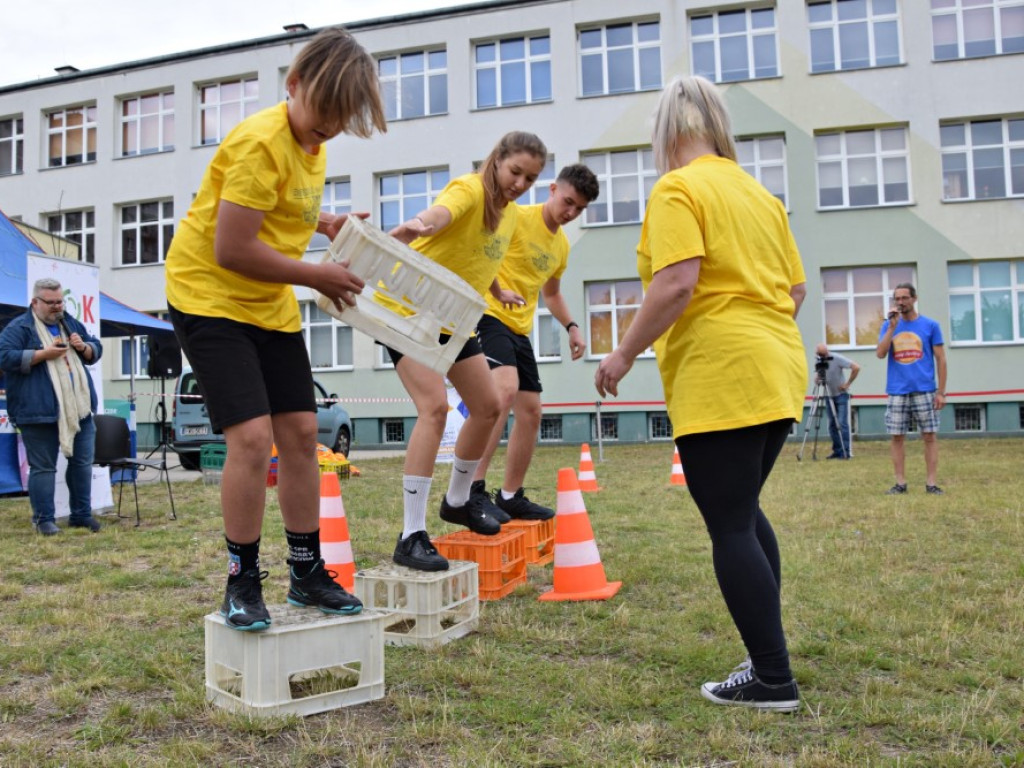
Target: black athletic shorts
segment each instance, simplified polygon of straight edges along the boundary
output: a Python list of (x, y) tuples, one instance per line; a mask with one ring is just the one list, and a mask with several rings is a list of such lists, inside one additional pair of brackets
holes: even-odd
[[(456, 357), (454, 363), (482, 353), (480, 345), (475, 337), (470, 337), (462, 349)], [(398, 363), (405, 355), (392, 348), (385, 345), (385, 347), (393, 364), (397, 366)], [(447, 344), (451, 337), (450, 334), (441, 333), (439, 337), (439, 344)]]
[(532, 342), (528, 336), (517, 334), (496, 318), (485, 314), (478, 323), (477, 332), (484, 353), (491, 369), (503, 366), (513, 366), (517, 369), (519, 381), (519, 391), (542, 392), (542, 388)]
[(303, 411), (316, 412), (316, 406), (311, 368), (302, 333), (270, 331), (229, 319), (191, 315), (169, 306), (169, 313), (179, 342), (195, 374), (209, 413), (213, 432), (220, 433), (226, 427), (269, 414)]

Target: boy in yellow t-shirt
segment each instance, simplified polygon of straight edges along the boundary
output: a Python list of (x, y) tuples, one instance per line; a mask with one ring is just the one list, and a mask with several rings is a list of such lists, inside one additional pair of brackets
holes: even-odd
[[(522, 486), (531, 461), (541, 420), (541, 384), (533, 346), (530, 338), (540, 294), (553, 317), (568, 331), (570, 355), (574, 361), (582, 357), (586, 347), (585, 340), (560, 291), (560, 280), (568, 264), (569, 241), (561, 227), (576, 219), (599, 194), (598, 179), (586, 165), (577, 164), (564, 167), (550, 187), (548, 199), (542, 204), (520, 207), (517, 226), (507, 254), (498, 272), (499, 286), (522, 296), (525, 304), (506, 306), (492, 296), (488, 296), (488, 306), (478, 325), (478, 335), (499, 393), (501, 412), (474, 477), (471, 492), (500, 523), (510, 519), (543, 520), (554, 516), (554, 510), (535, 503), (525, 496)], [(493, 503), (486, 489), (486, 472), (505, 426), (510, 409), (516, 414), (508, 444), (503, 485), (494, 494)]]
[(273, 443), (278, 447), (278, 494), (289, 548), (290, 580), (288, 602), (337, 614), (359, 613), (362, 604), (333, 581), (320, 555), (318, 470), (316, 459), (316, 410), (310, 366), (292, 285), (308, 285), (339, 303), (353, 304), (363, 282), (340, 264), (307, 264), (300, 260), (315, 230), (333, 238), (347, 217), (319, 212), (325, 176), (324, 142), (343, 132), (368, 138), (374, 130), (387, 130), (374, 61), (346, 30), (331, 27), (318, 33), (298, 55), (285, 78), (289, 100), (251, 116), (234, 128), (220, 145), (203, 178), (199, 192), (173, 240), (166, 261), (167, 298), (176, 334), (196, 374), (215, 431), (224, 433), (228, 451), (223, 473), (221, 500), (229, 562), (227, 586), (221, 612), (228, 627), (246, 631), (266, 629), (272, 621), (262, 597), (259, 545), (265, 505), (265, 480)]

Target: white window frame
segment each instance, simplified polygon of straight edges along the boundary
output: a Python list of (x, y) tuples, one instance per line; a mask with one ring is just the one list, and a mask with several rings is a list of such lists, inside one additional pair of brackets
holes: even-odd
[[(201, 146), (215, 145), (221, 143), (228, 133), (240, 122), (259, 110), (259, 81), (256, 75), (244, 75), (196, 84), (196, 128), (197, 144)], [(238, 84), (240, 94), (236, 97), (222, 98), (224, 88)], [(210, 136), (205, 133), (207, 121), (212, 122)], [(211, 100), (205, 101), (209, 94)]]
[[(940, 142), (943, 172), (943, 201), (975, 201), (1024, 197), (1024, 117), (1010, 117), (968, 121), (946, 122), (940, 124)], [(978, 160), (982, 155), (989, 156), (995, 153), (1001, 155), (1003, 174), (1003, 195), (978, 194), (978, 182), (976, 175), (980, 169)], [(1001, 141), (994, 143), (975, 143), (973, 127), (996, 123), (1000, 124)], [(1014, 167), (1013, 163), (1015, 156), (1020, 170), (1017, 190), (1014, 190)], [(956, 194), (963, 183), (957, 179), (962, 175), (966, 182), (965, 194)], [(963, 139), (958, 141), (955, 134), (962, 131)], [(982, 193), (989, 188), (982, 185)]]
[(0, 126), (10, 126), (10, 136), (0, 136), (0, 147), (5, 148), (5, 154), (9, 154), (9, 162), (0, 167), (0, 176), (15, 175), (24, 173), (24, 120), (23, 115), (12, 115), (0, 119)]
[[(654, 163), (653, 150), (649, 147), (634, 149), (584, 153), (581, 159), (594, 173), (600, 184), (600, 195), (589, 204), (581, 226), (590, 227), (642, 223), (650, 193), (657, 179), (657, 173)], [(637, 217), (619, 220), (615, 218), (615, 203), (633, 203), (632, 197), (616, 198), (632, 191), (627, 183), (632, 181), (633, 189), (642, 190)], [(628, 165), (628, 158), (632, 155), (634, 159), (631, 168), (616, 167), (618, 159)], [(605, 218), (600, 220), (603, 211)]]
[[(673, 439), (671, 421), (667, 412), (664, 411), (660, 412), (648, 413), (648, 438), (652, 441), (670, 441)], [(668, 434), (654, 434), (658, 431), (662, 431), (660, 428), (656, 430), (656, 422), (660, 422), (664, 418), (664, 423), (667, 427)]]
[[(550, 102), (553, 97), (550, 36), (546, 32), (541, 34), (509, 36), (479, 41), (474, 44), (473, 53), (473, 102), (476, 109), (490, 109)], [(523, 100), (513, 100), (505, 98), (504, 79), (503, 74), (506, 67), (512, 67), (517, 65), (522, 67), (525, 91)], [(480, 76), (486, 72), (493, 72), (495, 95), (495, 104), (481, 104), (479, 93)], [(546, 64), (547, 96), (534, 96), (535, 82), (540, 73), (534, 69)], [(523, 54), (519, 56), (505, 53), (505, 43), (521, 42), (523, 46)], [(494, 58), (488, 61), (480, 61), (481, 50), (488, 46), (493, 46)], [(534, 41), (546, 41), (546, 51), (534, 52)]]
[[(118, 141), (119, 145), (119, 157), (132, 157), (174, 150), (174, 121), (175, 117), (173, 88), (135, 95), (121, 97), (120, 104)], [(151, 122), (155, 122), (156, 146), (143, 146), (145, 133), (143, 127)], [(134, 140), (134, 150), (129, 150), (125, 139), (129, 134)]]
[[(376, 174), (376, 180), (378, 221), (385, 231), (417, 215), (431, 206), (450, 180), (450, 172), (447, 166), (406, 170)], [(426, 192), (412, 194), (405, 191), (408, 178), (414, 174), (426, 174)], [(397, 203), (399, 207), (399, 215), (396, 223), (384, 218), (384, 203)], [(384, 181), (397, 178), (399, 192), (385, 194), (383, 190)], [(418, 206), (412, 203), (411, 198), (424, 196), (428, 199), (424, 205)]]
[[(987, 431), (986, 418), (986, 409), (983, 403), (962, 403), (953, 405), (954, 417), (954, 431), (959, 432), (983, 432)], [(962, 426), (970, 416), (972, 423), (975, 413), (977, 416), (977, 428), (966, 426)]]
[[(840, 131), (822, 131), (815, 134), (817, 210), (861, 209), (865, 208), (906, 206), (912, 204), (913, 196), (910, 162), (909, 131), (906, 125), (872, 128), (862, 128)], [(824, 166), (831, 167), (838, 166), (843, 199), (837, 204), (822, 205), (822, 179)], [(887, 175), (902, 168), (903, 181), (898, 180), (889, 183), (905, 183), (907, 191), (906, 199), (885, 201)], [(877, 202), (858, 204), (851, 203), (852, 192), (870, 187), (875, 187)], [(872, 139), (872, 148), (866, 151), (858, 147), (850, 149), (850, 144), (870, 135)], [(864, 171), (850, 172), (853, 166), (869, 169), (875, 181), (861, 175)], [(890, 142), (898, 135), (901, 146), (893, 147)], [(854, 186), (853, 181), (861, 182)]]
[[(448, 82), (447, 49), (442, 46), (377, 56), (378, 73), (386, 117), (389, 122), (443, 115), (448, 113)], [(422, 79), (423, 102), (420, 106), (423, 112), (409, 114), (405, 114), (404, 82), (413, 79)], [(420, 56), (423, 61), (422, 71), (403, 74), (402, 67), (403, 59)], [(444, 107), (435, 112), (432, 107), (435, 86), (438, 82), (443, 83), (444, 93)], [(431, 63), (432, 54), (444, 53), (444, 64), (440, 66)], [(394, 62), (395, 73), (387, 73), (383, 71), (386, 62)]]
[[(931, 0), (932, 61), (946, 61), (994, 55), (1003, 55), (1023, 52), (1021, 48), (1011, 47), (1007, 50), (1007, 40), (1016, 38), (1005, 38), (1002, 33), (1003, 27), (1022, 23), (1024, 19), (1024, 0), (976, 0), (965, 7), (964, 0)], [(980, 38), (972, 43), (991, 43), (991, 49), (967, 53), (967, 34), (970, 19), (965, 19), (965, 14), (972, 18), (976, 17), (983, 27), (991, 24), (992, 38)], [(956, 56), (939, 56), (937, 38), (947, 36), (951, 30), (955, 36)], [(981, 15), (987, 10), (991, 15), (983, 20)], [(951, 47), (951, 43), (944, 43), (943, 48)], [(953, 29), (948, 29), (951, 21)]]
[[(528, 189), (516, 200), (517, 204), (522, 206), (545, 203), (550, 195), (550, 184), (555, 181), (559, 170), (555, 162), (554, 154), (549, 154), (544, 168), (536, 179), (533, 185)], [(474, 163), (475, 169), (479, 169), (479, 163)]]
[[(533, 327), (531, 331), (531, 343), (533, 347), (536, 361), (540, 363), (556, 363), (562, 361), (560, 335), (563, 330), (546, 305), (543, 294), (539, 292)], [(552, 326), (557, 343), (556, 347), (557, 353), (553, 355), (543, 355), (541, 342), (542, 334), (550, 330)]]
[[(866, 13), (863, 17), (849, 18), (841, 18), (843, 8), (854, 8), (854, 4), (847, 4), (845, 0), (813, 0), (807, 3), (809, 36), (809, 61), (811, 74), (847, 71), (899, 65), (904, 63), (902, 39), (902, 29), (898, 0), (864, 0)], [(842, 40), (843, 27), (853, 24), (866, 24), (868, 32), (868, 62), (862, 65), (843, 67)], [(879, 25), (895, 23), (896, 29), (896, 61), (879, 61), (876, 36), (879, 32)], [(815, 31), (831, 30), (832, 67), (817, 67), (813, 59)], [(830, 18), (826, 20), (813, 20), (814, 13), (811, 8), (826, 6), (830, 6)], [(877, 13), (874, 8), (881, 2), (891, 6), (892, 11), (881, 10)]]
[[(97, 126), (97, 108), (95, 104), (86, 103), (59, 109), (51, 110), (46, 113), (45, 127), (47, 162), (48, 167), (64, 167), (95, 162), (96, 158)], [(74, 145), (73, 135), (80, 133), (81, 154), (69, 155), (69, 144)], [(81, 124), (69, 125), (70, 117), (81, 115)], [(60, 143), (59, 156), (53, 153), (55, 140)]]
[[(352, 213), (351, 179), (348, 175), (325, 180), (320, 207), (321, 212), (335, 215)], [(329, 237), (318, 232), (314, 232), (306, 251), (322, 251), (327, 249), (330, 244)]]
[[(66, 210), (45, 215), (46, 221), (45, 228), (50, 233), (79, 244), (79, 261), (86, 263), (95, 263), (95, 211), (92, 207), (74, 210)], [(68, 218), (76, 214), (81, 216), (82, 224), (78, 227), (70, 227)], [(57, 229), (52, 228), (53, 219), (57, 219)]]
[[(407, 437), (405, 433), (405, 429), (404, 420), (400, 418), (381, 418), (381, 439), (383, 444), (394, 445), (403, 444), (407, 442)], [(393, 439), (389, 439), (388, 432), (390, 427), (398, 426), (403, 434), (401, 440)]]
[[(877, 345), (881, 325), (890, 307), (895, 286), (907, 282), (916, 285), (916, 270), (912, 264), (895, 264), (891, 265), (867, 265), (821, 268), (822, 312), (822, 337), (829, 347), (838, 350), (874, 349)], [(829, 304), (842, 308), (845, 303), (845, 340), (829, 330)], [(863, 273), (870, 281), (874, 270), (880, 270), (880, 287), (865, 289), (858, 286), (858, 273)], [(858, 327), (858, 308), (863, 308), (864, 313), (872, 318), (872, 324), (866, 327), (860, 343), (855, 333)]]
[(391, 359), (387, 349), (383, 344), (374, 343), (375, 355), (374, 369), (381, 370), (393, 370), (395, 367)]
[[(639, 278), (629, 278), (589, 281), (584, 283), (584, 291), (586, 319), (587, 360), (600, 360), (616, 348), (626, 330), (620, 330), (620, 313), (631, 312), (634, 316), (639, 311), (643, 298), (642, 284)], [(609, 329), (611, 348), (608, 352), (597, 352), (593, 340), (593, 324), (592, 320), (595, 315), (609, 313), (611, 324)], [(618, 303), (618, 286), (626, 284), (640, 287), (640, 303)], [(591, 289), (608, 284), (609, 302), (591, 302)], [(648, 347), (638, 358), (653, 358), (653, 350)]]
[(605, 441), (619, 441), (619, 413), (601, 413), (599, 417), (596, 413), (590, 417), (590, 424), (591, 440), (594, 441), (598, 440), (598, 430), (600, 427), (601, 439)]
[[(350, 371), (354, 369), (353, 346), (353, 328), (338, 321), (328, 314), (319, 309), (315, 302), (305, 301), (300, 303), (302, 334), (310, 358), (311, 370), (316, 371)], [(314, 358), (312, 341), (314, 331), (324, 331), (329, 330), (331, 360), (326, 365)], [(349, 362), (345, 363), (339, 361), (338, 349), (339, 343), (347, 347)]]
[[(693, 67), (693, 74), (700, 74), (717, 83), (736, 82), (776, 77), (780, 76), (780, 63), (776, 11), (774, 5), (758, 5), (747, 8), (693, 13), (689, 19), (691, 64), (695, 65), (698, 59), (698, 46), (713, 46), (714, 70), (709, 72), (699, 72)], [(745, 41), (746, 61), (746, 71), (742, 76), (724, 77), (722, 46), (741, 37)], [(755, 43), (769, 35), (772, 43), (772, 69), (770, 73), (758, 74), (758, 69), (767, 69), (766, 65), (758, 66), (757, 57), (758, 49)], [(735, 18), (739, 14), (743, 14), (744, 26), (742, 30), (722, 30), (722, 17)], [(711, 20), (711, 27), (707, 32), (697, 30), (697, 23), (705, 20)], [(771, 26), (754, 27), (766, 18), (765, 12), (771, 13)]]
[[(947, 264), (950, 327), (949, 338), (950, 345), (960, 347), (1021, 345), (1024, 341), (1024, 260), (1004, 260), (984, 260), (969, 262), (951, 262)], [(986, 320), (987, 297), (991, 297), (996, 304), (1008, 300), (1011, 319), (1011, 339), (986, 339)], [(969, 296), (973, 304), (974, 325), (972, 338), (956, 338), (957, 323), (962, 311), (954, 309), (955, 305), (964, 304)], [(1009, 264), (1009, 282), (995, 284), (985, 273), (991, 274), (991, 267)], [(970, 269), (970, 284), (963, 278)]]
[[(173, 198), (160, 199), (122, 203), (117, 206), (118, 236), (118, 256), (116, 268), (130, 268), (145, 267), (163, 264), (173, 236), (175, 223)], [(159, 255), (157, 261), (141, 262), (141, 246), (143, 239), (144, 229), (155, 227)], [(126, 234), (131, 231), (136, 232), (136, 260), (130, 263), (125, 261)], [(158, 216), (154, 221), (142, 221), (142, 207), (148, 205), (158, 205)], [(125, 223), (124, 216), (129, 209), (135, 209), (135, 221)]]
[[(562, 442), (564, 438), (564, 420), (561, 414), (542, 415), (538, 431), (538, 442)], [(552, 432), (557, 432), (557, 435), (553, 435)]]
[[(132, 376), (124, 371), (130, 366), (131, 356), (134, 355), (135, 370), (134, 379), (149, 379), (148, 366), (149, 357), (148, 342), (148, 335), (142, 334), (127, 338), (121, 338), (118, 349), (120, 358), (120, 366), (117, 373), (111, 378), (118, 380), (129, 380)], [(170, 322), (169, 312), (165, 310), (155, 310), (147, 313), (157, 318)], [(134, 346), (134, 352), (129, 352)]]
[[(745, 170), (782, 202), (788, 212), (789, 204), (786, 142), (784, 134), (773, 135), (739, 138), (735, 140), (739, 164)], [(765, 183), (765, 176), (776, 170), (781, 170), (782, 188), (781, 196)], [(777, 143), (781, 145), (781, 153), (777, 156), (768, 149)]]
[[(661, 57), (661, 24), (659, 18), (630, 21), (612, 22), (580, 26), (577, 31), (578, 92), (581, 97), (594, 97), (661, 89), (664, 76)], [(609, 90), (609, 55), (627, 49), (632, 52), (633, 79), (633, 88)], [(641, 51), (658, 50), (658, 82), (654, 84), (641, 85)], [(584, 59), (592, 56), (600, 57), (602, 76), (600, 91), (585, 91), (584, 74)], [(629, 45), (607, 45), (608, 29), (631, 26), (631, 41)], [(598, 30), (601, 34), (600, 45), (584, 47), (583, 36)], [(650, 28), (652, 24), (656, 26), (657, 38), (652, 40), (640, 40), (641, 28)]]

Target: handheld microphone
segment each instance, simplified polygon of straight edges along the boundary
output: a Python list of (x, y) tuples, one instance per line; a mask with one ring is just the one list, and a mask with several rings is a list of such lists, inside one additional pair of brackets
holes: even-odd
[(888, 313), (888, 319), (890, 320), (894, 318), (899, 314), (897, 310), (893, 310)]

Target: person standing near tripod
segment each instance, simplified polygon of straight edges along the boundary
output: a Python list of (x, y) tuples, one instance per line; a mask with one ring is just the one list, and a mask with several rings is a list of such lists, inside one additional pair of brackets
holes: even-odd
[[(829, 459), (848, 459), (852, 457), (851, 448), (851, 434), (849, 422), (849, 388), (860, 372), (860, 366), (842, 355), (829, 352), (826, 344), (822, 343), (816, 347), (817, 361), (815, 366), (818, 382), (824, 385), (827, 396), (833, 406), (828, 409), (829, 431), (833, 446), (832, 454), (825, 458)], [(849, 378), (844, 381), (843, 372), (844, 368), (850, 370)]]

